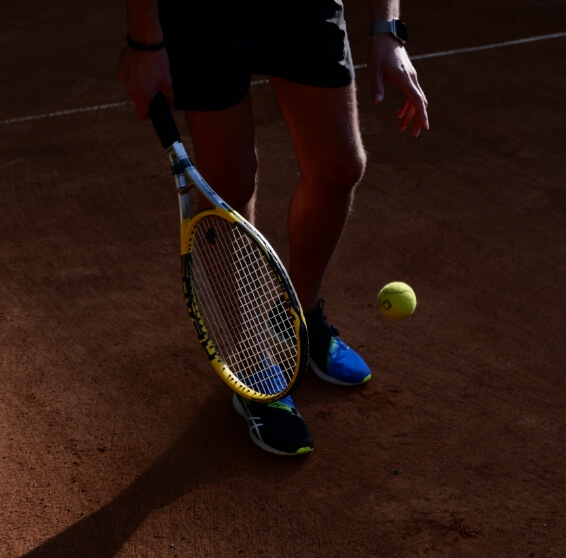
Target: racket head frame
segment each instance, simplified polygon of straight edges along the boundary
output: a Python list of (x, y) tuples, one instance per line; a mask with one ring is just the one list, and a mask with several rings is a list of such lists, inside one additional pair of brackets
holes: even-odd
[[(181, 257), (183, 289), (188, 312), (196, 332), (198, 340), (215, 372), (233, 391), (251, 400), (265, 403), (277, 400), (289, 394), (296, 388), (306, 371), (308, 360), (308, 337), (305, 319), (295, 291), (286, 276), (286, 272), (281, 273), (281, 264), (271, 259), (276, 255), (255, 235), (253, 230), (246, 226), (246, 222), (239, 220), (237, 214), (218, 207), (214, 207), (198, 213), (196, 217), (184, 220), (181, 225)], [(277, 272), (280, 282), (284, 287), (282, 292), (291, 317), (295, 337), (297, 354), (294, 369), (291, 377), (287, 382), (285, 388), (274, 393), (265, 393), (252, 388), (241, 380), (227, 364), (218, 350), (212, 337), (209, 332), (200, 308), (192, 277), (192, 249), (196, 231), (201, 220), (212, 216), (218, 216), (245, 230), (246, 235), (251, 239), (269, 261), (273, 270)]]

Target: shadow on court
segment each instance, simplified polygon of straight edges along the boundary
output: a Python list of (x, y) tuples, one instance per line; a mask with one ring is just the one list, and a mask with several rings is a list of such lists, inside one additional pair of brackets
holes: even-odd
[[(228, 448), (226, 442), (231, 435), (229, 421), (219, 418), (218, 408), (226, 401), (226, 390), (214, 394), (202, 404), (200, 411), (190, 425), (149, 468), (111, 501), (97, 511), (82, 519), (21, 557), (24, 558), (110, 558), (116, 555), (149, 515), (173, 503), (183, 496), (190, 495), (193, 490), (228, 481), (246, 464), (247, 473), (260, 481), (269, 483), (283, 481), (298, 471), (305, 464), (305, 459), (282, 459), (258, 450), (247, 439)], [(254, 456), (250, 470), (250, 461), (245, 456), (251, 451)], [(191, 525), (187, 523), (186, 530), (190, 536)], [(243, 420), (238, 418), (238, 427), (243, 426)]]

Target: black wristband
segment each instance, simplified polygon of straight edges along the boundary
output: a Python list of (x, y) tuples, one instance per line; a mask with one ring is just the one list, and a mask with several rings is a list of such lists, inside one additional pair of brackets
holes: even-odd
[(148, 52), (152, 51), (156, 51), (165, 48), (165, 42), (163, 41), (156, 43), (151, 44), (143, 43), (138, 42), (133, 40), (128, 36), (126, 38), (126, 42), (128, 46), (135, 50)]

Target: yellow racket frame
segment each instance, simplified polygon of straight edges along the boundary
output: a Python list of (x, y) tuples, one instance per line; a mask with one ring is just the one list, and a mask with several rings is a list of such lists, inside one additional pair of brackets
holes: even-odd
[(182, 220), (180, 228), (180, 242), (183, 273), (183, 287), (186, 305), (200, 343), (206, 354), (211, 365), (220, 378), (235, 392), (251, 400), (265, 403), (281, 399), (293, 389), (295, 382), (303, 370), (308, 350), (308, 342), (305, 334), (301, 335), (301, 326), (305, 327), (305, 319), (299, 304), (297, 309), (292, 303), (289, 307), (293, 318), (293, 327), (297, 341), (297, 357), (294, 371), (285, 389), (273, 394), (266, 394), (251, 388), (239, 379), (232, 371), (218, 351), (213, 342), (202, 317), (193, 283), (190, 277), (190, 264), (187, 259), (193, 248), (196, 228), (202, 219), (212, 216), (216, 216), (236, 224), (244, 229), (247, 234), (270, 262), (272, 268), (277, 274), (283, 289), (283, 295), (288, 302), (290, 297), (287, 291), (285, 279), (278, 273), (278, 265), (273, 265), (273, 255), (265, 246), (264, 242), (237, 212), (219, 207), (215, 207), (201, 211), (191, 218), (186, 218)]

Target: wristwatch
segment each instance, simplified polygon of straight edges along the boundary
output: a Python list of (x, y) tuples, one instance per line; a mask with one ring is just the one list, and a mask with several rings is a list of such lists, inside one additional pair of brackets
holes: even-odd
[(376, 21), (371, 24), (369, 28), (369, 34), (370, 38), (373, 34), (386, 33), (391, 34), (404, 45), (408, 40), (408, 30), (406, 24), (396, 18), (390, 21)]

